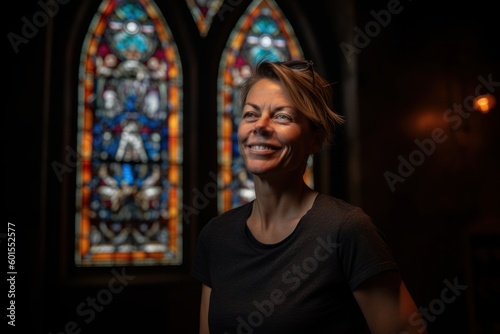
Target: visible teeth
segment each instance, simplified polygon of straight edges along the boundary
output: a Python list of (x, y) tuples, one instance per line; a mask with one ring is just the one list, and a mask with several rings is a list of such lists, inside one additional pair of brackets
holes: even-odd
[(271, 147), (267, 146), (259, 145), (255, 145), (250, 147), (255, 150), (264, 150), (271, 149)]

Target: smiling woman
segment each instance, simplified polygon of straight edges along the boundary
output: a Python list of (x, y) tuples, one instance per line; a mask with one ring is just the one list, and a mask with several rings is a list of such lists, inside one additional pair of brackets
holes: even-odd
[(334, 135), (334, 129), (343, 119), (331, 109), (331, 86), (314, 69), (310, 61), (280, 62), (264, 61), (257, 64), (253, 73), (242, 86), (241, 92), (242, 117), (238, 127), (238, 145), (246, 168), (254, 177), (256, 198), (250, 202), (230, 210), (211, 220), (200, 233), (192, 273), (202, 284), (200, 315), (200, 333), (252, 333), (255, 329), (260, 333), (366, 333), (400, 333), (425, 333), (418, 310), (399, 273), (399, 269), (383, 236), (362, 209), (327, 194), (320, 193), (308, 186), (303, 177), (308, 158), (330, 143)]
[[(332, 142), (334, 134), (334, 129), (337, 124), (343, 123), (343, 118), (332, 110), (332, 94), (331, 85), (327, 80), (315, 73), (314, 65), (312, 61), (305, 61), (294, 60), (283, 62), (262, 62), (259, 66), (259, 71), (247, 80), (240, 90), (240, 104), (244, 106), (251, 88), (259, 81), (266, 78), (277, 82), (283, 87), (291, 106), (308, 118), (311, 123), (320, 133), (324, 137), (323, 146), (327, 146)], [(278, 65), (273, 67), (273, 64)]]
[(283, 92), (280, 84), (272, 80), (264, 79), (255, 84), (247, 97), (238, 129), (238, 141), (243, 160), (249, 172), (262, 178), (277, 177), (273, 172), (279, 171), (282, 176), (284, 170), (294, 171), (303, 176), (307, 162), (308, 155), (317, 152), (320, 146), (320, 139), (312, 129), (311, 125), (305, 115), (296, 110)]

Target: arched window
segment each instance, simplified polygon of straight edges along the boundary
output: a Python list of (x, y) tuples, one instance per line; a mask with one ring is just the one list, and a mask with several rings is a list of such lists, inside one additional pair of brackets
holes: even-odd
[(91, 23), (83, 45), (79, 73), (78, 140), (79, 156), (76, 195), (76, 247), (75, 262), (77, 266), (108, 266), (120, 264), (141, 265), (172, 264), (182, 264), (182, 150), (182, 70), (176, 45), (168, 26), (153, 1), (143, 0), (105, 0), (101, 4)]
[[(223, 52), (219, 66), (218, 89), (218, 165), (219, 181), (221, 186), (218, 199), (218, 209), (220, 213), (248, 202), (254, 198), (253, 177), (245, 170), (239, 152), (236, 135), (240, 112), (238, 104), (238, 94), (240, 86), (250, 73), (250, 66), (263, 58), (281, 61), (303, 58), (303, 53), (292, 28), (285, 16), (273, 0), (255, 0), (249, 6), (233, 30)], [(306, 170), (305, 178), (307, 183), (312, 186), (312, 161), (310, 161)]]
[(201, 36), (204, 37), (206, 36), (209, 30), (212, 23), (214, 17), (217, 13), (222, 5), (224, 1), (222, 0), (186, 0), (186, 3), (188, 6), (197, 26)]

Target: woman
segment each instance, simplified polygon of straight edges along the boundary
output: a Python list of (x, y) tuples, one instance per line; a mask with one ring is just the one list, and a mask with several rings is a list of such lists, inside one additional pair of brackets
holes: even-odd
[(309, 61), (271, 62), (263, 61), (257, 65), (252, 75), (243, 85), (241, 91), (242, 116), (238, 128), (238, 145), (247, 170), (254, 175), (255, 200), (212, 219), (200, 232), (192, 274), (202, 285), (200, 316), (200, 333), (402, 333), (425, 333), (425, 324), (401, 278), (398, 268), (382, 236), (366, 214), (359, 208), (326, 194), (319, 193), (306, 184), (303, 177), (309, 156), (315, 154), (332, 141), (335, 126), (343, 121), (331, 108), (331, 88), (327, 81), (317, 73)]

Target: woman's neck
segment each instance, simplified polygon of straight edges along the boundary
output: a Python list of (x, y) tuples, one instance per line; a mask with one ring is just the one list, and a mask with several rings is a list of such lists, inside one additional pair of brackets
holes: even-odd
[(310, 188), (301, 180), (300, 186), (294, 185), (279, 188), (273, 187), (267, 183), (256, 183), (256, 198), (254, 202), (252, 212), (247, 222), (247, 224), (254, 236), (260, 241), (264, 243), (275, 243), (287, 237), (295, 228), (300, 220), (312, 206), (316, 197), (317, 192)]

